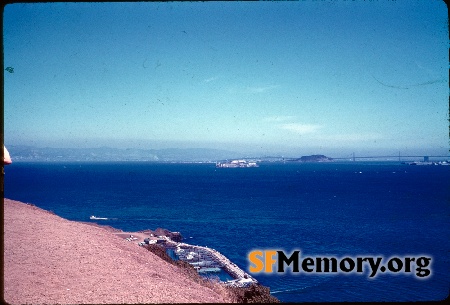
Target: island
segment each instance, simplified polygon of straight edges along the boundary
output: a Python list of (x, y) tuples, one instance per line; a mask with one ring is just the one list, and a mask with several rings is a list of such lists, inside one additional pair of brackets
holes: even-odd
[(257, 161), (238, 160), (231, 160), (233, 161), (217, 162), (216, 163), (216, 168), (244, 168), (255, 167), (259, 167), (259, 165), (255, 162)]
[(299, 158), (294, 158), (288, 159), (285, 161), (289, 161), (306, 162), (328, 162), (334, 160), (331, 158), (327, 157), (324, 155), (317, 154), (315, 155), (303, 156)]

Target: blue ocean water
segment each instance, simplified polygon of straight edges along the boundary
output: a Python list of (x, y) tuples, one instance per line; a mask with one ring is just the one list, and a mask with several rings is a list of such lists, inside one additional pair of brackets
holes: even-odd
[(287, 253), (299, 248), (303, 256), (381, 256), (385, 257), (426, 255), (432, 257), (432, 276), (421, 279), (411, 274), (385, 273), (369, 280), (368, 274), (307, 274), (303, 273), (263, 274), (253, 275), (259, 282), (271, 288), (272, 294), (284, 302), (389, 301), (411, 301), (442, 300), (448, 296), (450, 285), (450, 166), (408, 166), (397, 162), (299, 163), (262, 163), (259, 168), (230, 168), (218, 169), (212, 164), (108, 163), (17, 163), (5, 167), (4, 197), (34, 204), (69, 220), (88, 221), (90, 215), (114, 219), (100, 222), (127, 231), (162, 228), (181, 232), (187, 243), (215, 248), (245, 270), (249, 270), (248, 253), (255, 249), (284, 249)]

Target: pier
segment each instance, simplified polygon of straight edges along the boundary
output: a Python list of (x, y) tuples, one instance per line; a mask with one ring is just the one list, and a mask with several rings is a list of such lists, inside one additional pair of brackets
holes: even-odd
[(159, 244), (166, 249), (173, 249), (176, 257), (180, 260), (188, 263), (197, 270), (198, 273), (204, 275), (214, 273), (226, 272), (233, 280), (221, 281), (224, 285), (236, 287), (247, 287), (253, 283), (257, 285), (258, 281), (249, 274), (244, 271), (222, 254), (216, 250), (211, 248), (174, 241), (169, 236), (155, 236), (142, 231), (143, 232), (115, 232), (114, 234), (129, 242), (133, 242), (141, 246), (148, 244)]
[(245, 287), (253, 283), (258, 283), (258, 281), (241, 269), (222, 254), (216, 250), (207, 247), (197, 246), (179, 242), (178, 243), (171, 240), (166, 240), (165, 247), (175, 249), (175, 254), (179, 259), (187, 262), (197, 269), (198, 273), (211, 272), (217, 272), (221, 269), (228, 273), (234, 279), (223, 283), (226, 285), (241, 287)]

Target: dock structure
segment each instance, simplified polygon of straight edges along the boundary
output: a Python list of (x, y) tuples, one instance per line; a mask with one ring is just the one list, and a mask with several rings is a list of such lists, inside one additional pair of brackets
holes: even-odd
[(175, 252), (179, 259), (187, 262), (194, 266), (200, 273), (205, 272), (208, 270), (216, 270), (220, 268), (227, 272), (235, 280), (224, 282), (224, 284), (232, 286), (243, 287), (247, 286), (253, 283), (258, 283), (258, 281), (240, 268), (217, 250), (206, 247), (192, 245), (184, 243), (167, 240), (165, 245), (168, 247), (177, 249)]

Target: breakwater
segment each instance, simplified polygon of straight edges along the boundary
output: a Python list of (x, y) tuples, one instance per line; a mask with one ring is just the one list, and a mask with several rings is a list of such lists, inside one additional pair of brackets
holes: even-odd
[[(115, 232), (114, 234), (130, 242), (134, 242), (141, 246), (148, 244), (158, 244), (168, 250), (172, 250), (177, 259), (187, 262), (196, 269), (199, 274), (206, 275), (217, 273), (223, 271), (228, 275), (227, 278), (233, 278), (230, 280), (220, 280), (226, 285), (237, 287), (246, 287), (254, 283), (258, 283), (258, 281), (240, 268), (217, 250), (211, 248), (175, 241), (168, 236), (175, 234), (176, 238), (181, 239), (179, 232), (172, 232), (162, 229), (158, 229), (154, 232), (150, 230), (135, 232)], [(157, 231), (163, 235), (155, 236)]]
[(258, 281), (240, 268), (217, 250), (211, 248), (188, 244), (180, 242), (175, 242), (169, 239), (167, 239), (163, 245), (168, 249), (172, 249), (177, 257), (179, 259), (187, 262), (193, 266), (200, 273), (216, 272), (223, 270), (229, 274), (234, 279), (223, 282), (226, 285), (240, 287), (246, 287), (254, 283), (258, 283)]

